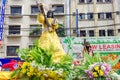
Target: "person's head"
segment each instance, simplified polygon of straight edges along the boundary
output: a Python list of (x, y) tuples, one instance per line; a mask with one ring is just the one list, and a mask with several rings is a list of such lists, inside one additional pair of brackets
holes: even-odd
[(90, 47), (90, 43), (88, 42), (86, 42), (85, 41), (84, 46), (89, 47)]
[(53, 11), (51, 10), (50, 9), (47, 13), (47, 18), (54, 18)]

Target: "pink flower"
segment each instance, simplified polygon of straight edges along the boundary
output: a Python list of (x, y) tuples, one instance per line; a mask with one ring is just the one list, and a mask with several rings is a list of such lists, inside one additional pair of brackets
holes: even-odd
[(103, 69), (105, 77), (106, 76), (109, 74), (109, 73), (111, 69), (111, 66), (109, 64), (105, 63), (104, 62), (101, 66), (102, 70)]
[(76, 66), (80, 64), (80, 61), (77, 60), (72, 63)]
[(88, 77), (92, 79), (93, 77), (94, 79), (92, 72), (88, 70), (85, 71)]

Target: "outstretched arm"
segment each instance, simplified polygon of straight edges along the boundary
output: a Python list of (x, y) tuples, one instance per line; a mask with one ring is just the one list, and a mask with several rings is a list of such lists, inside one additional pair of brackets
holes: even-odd
[[(42, 20), (44, 17), (44, 21), (43, 20), (42, 23), (44, 22), (45, 25), (46, 24), (49, 29), (50, 25), (48, 21), (46, 15), (45, 17), (44, 7), (43, 9), (43, 4), (41, 3), (37, 5), (39, 6), (38, 7), (41, 14), (37, 16), (40, 17), (42, 16), (40, 15), (43, 15)], [(39, 20), (40, 22), (40, 18), (38, 18)]]

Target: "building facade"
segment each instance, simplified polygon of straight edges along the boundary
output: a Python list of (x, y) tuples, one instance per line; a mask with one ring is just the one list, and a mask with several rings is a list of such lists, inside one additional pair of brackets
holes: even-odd
[[(7, 0), (5, 10), (5, 18), (4, 23), (3, 36), (2, 45), (0, 47), (0, 56), (3, 57), (16, 57), (17, 55), (16, 49), (22, 48), (31, 47), (33, 44), (35, 40), (39, 38), (42, 32), (42, 26), (37, 20), (37, 16), (39, 12), (38, 6), (37, 5), (36, 0)], [(45, 9), (45, 13), (46, 12), (50, 9), (52, 9), (52, 7), (56, 7), (54, 13), (55, 11), (55, 18), (57, 18), (59, 22), (59, 24), (65, 24), (65, 18), (64, 16), (65, 10), (64, 10), (66, 6), (64, 0), (59, 0), (59, 2), (55, 0), (46, 0), (48, 1), (42, 0), (38, 0), (38, 4), (40, 2), (44, 3), (43, 5)], [(45, 2), (49, 1), (49, 4)]]
[[(71, 25), (73, 28), (74, 29), (70, 31), (74, 34), (72, 35), (76, 35), (76, 32), (78, 32), (78, 36), (83, 37), (99, 37), (104, 36), (102, 37), (107, 36), (118, 36), (120, 33), (119, 29), (120, 29), (119, 25), (120, 21), (119, 8), (119, 0), (71, 0), (71, 14), (74, 13), (75, 15), (77, 9), (78, 11), (78, 29), (76, 29), (76, 16), (72, 16), (71, 21)], [(73, 5), (75, 6), (72, 6)], [(76, 31), (77, 30), (79, 31)]]

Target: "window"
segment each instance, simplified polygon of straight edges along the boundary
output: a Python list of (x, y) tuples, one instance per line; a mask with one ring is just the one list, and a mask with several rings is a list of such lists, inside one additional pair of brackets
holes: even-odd
[(64, 13), (64, 5), (54, 5), (51, 7), (55, 7), (55, 8), (54, 12), (57, 13)]
[(97, 0), (97, 3), (103, 3), (103, 0)]
[(80, 20), (84, 20), (85, 18), (85, 13), (80, 13), (79, 16), (80, 16)]
[(105, 2), (107, 2), (108, 3), (113, 1), (110, 0), (105, 0)]
[(94, 36), (94, 30), (89, 30), (89, 36), (92, 37)]
[(19, 49), (19, 46), (7, 46), (7, 56), (17, 56), (17, 54), (16, 50)]
[(104, 13), (98, 13), (98, 19), (104, 19)]
[(39, 12), (38, 6), (31, 6), (31, 13), (34, 13), (32, 14), (37, 13)]
[(73, 29), (73, 34), (76, 34), (76, 29)]
[(11, 14), (21, 14), (22, 10), (22, 7), (20, 6), (13, 6), (15, 7), (11, 7)]
[(86, 35), (86, 31), (84, 30), (80, 30), (80, 37), (85, 37)]
[(107, 30), (108, 37), (109, 36), (114, 36), (114, 30), (110, 29), (112, 30)]
[(79, 3), (85, 3), (85, 0), (79, 0)]
[(105, 36), (105, 30), (99, 30), (99, 36)]
[(42, 32), (42, 26), (40, 25), (30, 25), (30, 36), (39, 36)]
[(34, 47), (34, 44), (30, 44), (32, 45), (29, 45), (29, 49), (33, 49), (31, 48)]
[(87, 0), (87, 3), (92, 3), (92, 0)]
[(120, 33), (120, 29), (118, 29), (118, 33)]
[(112, 19), (112, 13), (106, 13), (106, 19)]
[(16, 25), (16, 27), (14, 24), (13, 26), (9, 26), (9, 35), (14, 34), (20, 34), (20, 25)]
[(93, 19), (93, 13), (89, 13), (88, 12), (87, 17), (89, 20)]

